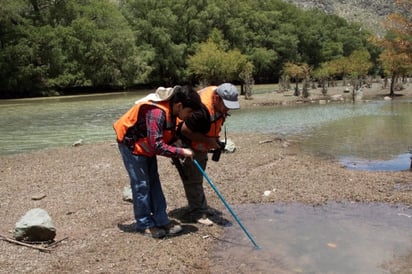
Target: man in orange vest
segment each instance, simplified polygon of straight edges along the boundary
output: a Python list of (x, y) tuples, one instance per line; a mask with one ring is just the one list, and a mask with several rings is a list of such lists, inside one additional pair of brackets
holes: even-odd
[(159, 88), (153, 93), (137, 101), (134, 106), (115, 122), (113, 126), (117, 136), (118, 147), (130, 179), (133, 202), (133, 207), (137, 231), (153, 237), (158, 238), (179, 233), (182, 229), (180, 225), (172, 225), (166, 213), (166, 200), (163, 193), (159, 176), (156, 155), (171, 157), (193, 158), (193, 151), (188, 148), (182, 148), (170, 145), (175, 137), (176, 123), (176, 118), (183, 120), (189, 118), (201, 105), (200, 97), (196, 91), (186, 86), (177, 86), (173, 88)]
[[(205, 171), (208, 158), (207, 153), (213, 149), (217, 154), (223, 149), (222, 144), (219, 139), (221, 130), (230, 109), (239, 109), (240, 107), (237, 88), (232, 84), (228, 83), (224, 83), (218, 86), (209, 86), (203, 89), (198, 92), (201, 98), (203, 105), (201, 109), (193, 113), (192, 117), (181, 123), (178, 128), (178, 134), (183, 144), (186, 145), (194, 150), (194, 157)], [(197, 222), (209, 226), (214, 224), (208, 217), (208, 206), (203, 187), (203, 176), (191, 160), (184, 159), (181, 165), (183, 174), (182, 179), (188, 204), (189, 212), (189, 220)], [(214, 159), (212, 156), (212, 160), (218, 161), (219, 158)]]

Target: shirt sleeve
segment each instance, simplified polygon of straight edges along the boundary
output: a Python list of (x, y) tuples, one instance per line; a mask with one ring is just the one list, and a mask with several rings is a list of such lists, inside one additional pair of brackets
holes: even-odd
[(158, 156), (159, 155), (169, 157), (184, 156), (183, 149), (172, 146), (165, 143), (163, 139), (163, 127), (166, 121), (165, 112), (157, 107), (152, 109), (148, 110), (146, 117), (147, 136), (149, 144)]

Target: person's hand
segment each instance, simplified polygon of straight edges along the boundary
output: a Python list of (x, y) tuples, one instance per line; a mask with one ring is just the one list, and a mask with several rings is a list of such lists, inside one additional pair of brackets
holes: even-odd
[(188, 148), (183, 148), (184, 157), (187, 158), (193, 159), (194, 154), (192, 150)]
[(176, 140), (173, 144), (173, 146), (179, 147), (183, 147), (183, 143), (182, 143), (181, 139)]

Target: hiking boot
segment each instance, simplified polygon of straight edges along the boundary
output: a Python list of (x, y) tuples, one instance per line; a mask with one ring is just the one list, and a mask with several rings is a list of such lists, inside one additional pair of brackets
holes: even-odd
[(176, 235), (182, 231), (183, 230), (181, 226), (177, 224), (175, 224), (169, 223), (169, 224), (162, 227), (165, 231), (167, 236), (168, 235), (171, 236)]
[(164, 229), (157, 227), (152, 227), (150, 228), (146, 228), (143, 232), (143, 234), (147, 236), (151, 236), (153, 238), (162, 238), (166, 235), (166, 231)]

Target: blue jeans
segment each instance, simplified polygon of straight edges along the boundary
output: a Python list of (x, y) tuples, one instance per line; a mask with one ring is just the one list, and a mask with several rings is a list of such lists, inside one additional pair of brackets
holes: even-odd
[(168, 225), (170, 222), (166, 212), (166, 201), (162, 189), (158, 172), (157, 160), (156, 156), (150, 157), (139, 155), (134, 155), (128, 147), (120, 143), (118, 147), (121, 154), (126, 169), (129, 175), (133, 201), (133, 207), (137, 230), (142, 230), (156, 226), (158, 227)]

